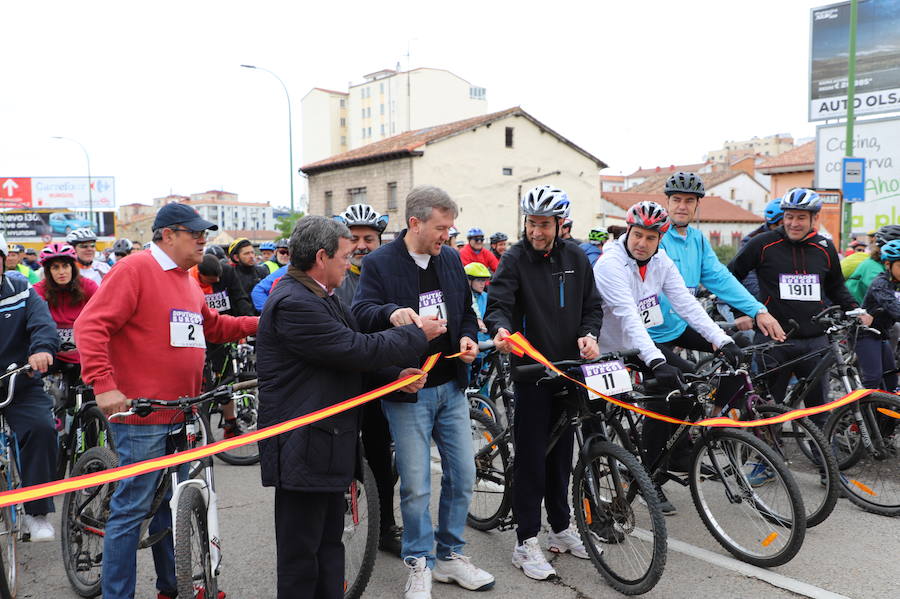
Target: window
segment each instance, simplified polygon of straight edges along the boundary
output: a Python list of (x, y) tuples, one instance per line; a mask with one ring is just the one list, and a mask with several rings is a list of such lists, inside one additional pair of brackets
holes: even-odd
[(502, 170), (502, 174), (506, 176), (511, 176), (513, 173), (513, 169), (510, 167), (503, 167)]
[(367, 130), (367, 136), (370, 137), (372, 136), (372, 131), (371, 127), (368, 127)]
[(718, 231), (712, 231), (709, 235), (709, 239), (711, 247), (719, 247), (721, 244), (721, 233)]
[(513, 135), (514, 127), (505, 127), (505, 147), (509, 148), (513, 148)]
[(385, 114), (385, 106), (382, 102), (382, 104), (380, 104), (380, 114), (383, 115)]
[(346, 136), (341, 136), (341, 140), (340, 142), (342, 146), (345, 146), (347, 142), (346, 141)]
[(371, 117), (371, 107), (367, 107), (366, 112), (367, 112), (366, 116), (369, 117)]
[(364, 126), (362, 129), (361, 137), (364, 138), (366, 137), (366, 129)]
[(380, 132), (381, 136), (384, 136), (385, 134), (385, 126), (386, 125), (382, 124), (380, 126)]
[(730, 199), (730, 200), (734, 201), (736, 198), (736, 192), (735, 188), (730, 188), (730, 193), (729, 191)]
[(346, 118), (342, 118), (344, 117), (340, 118), (340, 126), (342, 127), (346, 127)]
[(486, 98), (486, 92), (485, 88), (481, 87), (470, 87), (470, 99), (482, 100)]
[(382, 94), (384, 94), (384, 84), (382, 81), (379, 85), (381, 95)]
[(397, 201), (397, 182), (389, 182), (387, 185), (387, 211), (391, 212), (395, 212), (398, 210)]
[(339, 102), (341, 108), (344, 108), (345, 106), (345, 99), (343, 98), (341, 98)]
[(332, 191), (326, 191), (324, 195), (324, 215), (328, 216), (333, 214), (333, 196)]
[(362, 108), (361, 111), (361, 118), (365, 118), (366, 116), (366, 112), (365, 108)]
[(366, 187), (359, 187), (355, 188), (349, 188), (347, 191), (348, 196), (348, 200), (350, 204), (361, 203), (366, 203), (367, 194)]
[(740, 231), (732, 231), (731, 238), (731, 245), (734, 246), (739, 246), (742, 238), (742, 235)]

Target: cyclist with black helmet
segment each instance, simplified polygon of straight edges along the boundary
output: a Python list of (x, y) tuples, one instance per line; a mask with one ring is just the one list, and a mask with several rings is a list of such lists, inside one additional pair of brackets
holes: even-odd
[[(600, 352), (634, 348), (638, 350), (642, 370), (665, 388), (674, 389), (680, 387), (683, 368), (678, 367), (684, 362), (660, 343), (654, 343), (649, 329), (665, 324), (660, 298), (665, 294), (669, 308), (698, 334), (700, 338), (734, 364), (740, 360), (742, 352), (728, 335), (714, 323), (686, 285), (677, 265), (662, 247), (662, 239), (673, 224), (666, 209), (654, 202), (644, 201), (631, 206), (625, 215), (627, 232), (600, 257), (594, 267), (594, 277), (604, 304), (604, 326), (599, 338)], [(641, 437), (649, 464), (663, 452), (665, 442), (673, 432), (669, 423), (647, 418)], [(662, 491), (660, 483), (656, 481), (658, 497), (664, 514), (673, 515), (677, 511)], [(657, 410), (684, 418), (687, 406)]]
[[(489, 288), (485, 321), (499, 351), (510, 352), (510, 344), (506, 339), (512, 332), (526, 332), (530, 342), (551, 361), (570, 359), (595, 359), (598, 355), (597, 339), (602, 323), (603, 309), (587, 257), (575, 244), (562, 242), (559, 237), (560, 224), (569, 214), (570, 203), (566, 191), (545, 184), (529, 190), (520, 201), (524, 218), (524, 236), (505, 253)], [(570, 427), (548, 453), (547, 448), (551, 428), (565, 408), (552, 398), (562, 388), (555, 384), (536, 384), (540, 376), (522, 376), (513, 368), (516, 408), (514, 418), (514, 444), (516, 455), (513, 462), (515, 486), (512, 502), (517, 524), (517, 541), (512, 554), (512, 563), (531, 579), (546, 580), (557, 573), (546, 559), (537, 538), (541, 525), (541, 505), (543, 500), (551, 529), (547, 542), (548, 550), (558, 553), (569, 552), (580, 559), (589, 559), (582, 540), (570, 519), (570, 509), (567, 497), (574, 444), (574, 429)], [(527, 360), (512, 355), (512, 365), (524, 364)]]
[(900, 225), (887, 225), (880, 228), (874, 235), (874, 242), (871, 247), (869, 258), (861, 262), (846, 281), (847, 288), (858, 302), (862, 303), (870, 284), (880, 274), (886, 270), (881, 257), (881, 249), (887, 243), (894, 240), (900, 239)]
[(77, 257), (76, 263), (80, 270), (80, 275), (91, 280), (99, 285), (102, 281), (103, 277), (109, 272), (110, 266), (104, 262), (95, 259), (96, 255), (96, 245), (97, 237), (93, 230), (88, 228), (80, 228), (72, 231), (66, 236), (66, 242), (75, 249)]
[(599, 228), (593, 228), (589, 233), (588, 240), (579, 246), (586, 254), (592, 267), (603, 252), (603, 246), (609, 239), (609, 233)]
[(474, 262), (479, 262), (485, 265), (492, 273), (496, 271), (499, 260), (492, 252), (484, 248), (485, 235), (483, 229), (476, 227), (468, 229), (467, 236), (467, 243), (460, 251), (460, 257), (464, 266)]
[(495, 232), (489, 239), (491, 253), (496, 257), (498, 261), (501, 259), (502, 255), (506, 252), (508, 244), (508, 236), (502, 232)]
[[(836, 249), (831, 241), (819, 234), (816, 229), (822, 204), (820, 196), (810, 189), (798, 188), (789, 191), (781, 198), (781, 206), (784, 211), (783, 226), (755, 237), (747, 245), (727, 266), (737, 278), (742, 279), (751, 271), (756, 270), (760, 288), (759, 297), (784, 328), (791, 318), (796, 321), (798, 327), (787, 344), (775, 346), (766, 354), (775, 363), (782, 364), (826, 346), (828, 342), (823, 330), (812, 318), (827, 306), (826, 300), (847, 310), (860, 307), (845, 286)], [(776, 399), (783, 398), (788, 382), (794, 373), (797, 377), (808, 377), (817, 365), (817, 357), (797, 362), (793, 369), (781, 369), (775, 376), (771, 389)], [(807, 407), (821, 405), (825, 398), (824, 380), (820, 379), (813, 382), (806, 400)], [(811, 418), (821, 427), (827, 415), (816, 415)], [(861, 319), (866, 326), (871, 323), (872, 317), (864, 314)]]

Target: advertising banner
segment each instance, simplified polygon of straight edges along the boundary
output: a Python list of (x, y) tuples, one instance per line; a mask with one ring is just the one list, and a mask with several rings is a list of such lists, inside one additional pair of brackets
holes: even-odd
[(58, 208), (74, 210), (115, 211), (115, 192), (114, 177), (91, 177), (89, 186), (87, 177), (0, 177), (0, 207), (19, 208)]
[(0, 229), (4, 234), (8, 241), (12, 239), (23, 242), (43, 242), (43, 238), (48, 237), (57, 240), (64, 239), (67, 234), (76, 228), (91, 228), (100, 237), (115, 237), (115, 213), (110, 211), (104, 212), (94, 212), (95, 223), (89, 219), (89, 213), (85, 212), (51, 211), (47, 210), (13, 210), (0, 213)]
[[(900, 118), (857, 121), (854, 128), (853, 155), (865, 159), (865, 200), (853, 204), (852, 232), (868, 232), (889, 224), (900, 224)], [(843, 165), (843, 159), (846, 155), (845, 125), (820, 125), (817, 130), (816, 159), (816, 188), (841, 188)]]
[[(865, 0), (858, 3), (856, 65), (855, 114), (859, 116), (900, 110), (900, 0)], [(811, 9), (811, 27), (809, 120), (813, 121), (846, 117), (848, 75), (850, 1), (817, 8)]]

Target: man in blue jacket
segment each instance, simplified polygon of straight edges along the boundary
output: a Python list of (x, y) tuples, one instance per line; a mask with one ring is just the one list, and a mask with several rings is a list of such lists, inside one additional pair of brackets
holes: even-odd
[[(47, 305), (23, 277), (0, 272), (0, 371), (5, 371), (12, 364), (19, 366), (29, 364), (36, 373), (45, 373), (51, 365), (59, 344), (56, 325)], [(54, 421), (51, 416), (52, 399), (44, 392), (40, 375), (17, 376), (12, 403), (4, 409), (4, 414), (16, 436), (19, 449), (20, 470), (24, 487), (50, 482), (54, 479), (57, 455), (57, 435)], [(52, 497), (25, 503), (23, 525), (25, 532), (30, 535), (32, 541), (49, 541), (54, 539), (54, 529), (45, 516), (55, 510)], [(4, 237), (0, 233), (0, 265), (9, 253)], [(7, 391), (5, 385), (1, 392), (5, 400)]]
[[(689, 172), (678, 172), (669, 177), (665, 186), (668, 214), (674, 225), (662, 238), (661, 247), (675, 263), (687, 287), (693, 291), (701, 284), (723, 301), (742, 315), (735, 321), (740, 330), (750, 330), (753, 326), (752, 317), (762, 333), (778, 341), (784, 341), (784, 333), (777, 320), (770, 315), (767, 309), (750, 294), (719, 260), (709, 243), (700, 231), (690, 226), (699, 207), (701, 199), (706, 193), (700, 176)], [(692, 366), (671, 351), (674, 347), (713, 352), (711, 345), (685, 322), (674, 310), (664, 294), (659, 294), (659, 302), (664, 320), (662, 324), (649, 329), (650, 335), (666, 356), (667, 362), (678, 367), (683, 371), (693, 371)]]
[[(477, 324), (468, 281), (458, 253), (445, 245), (459, 208), (444, 190), (424, 185), (413, 189), (406, 198), (407, 227), (396, 239), (366, 256), (352, 310), (363, 331), (376, 331), (433, 320), (446, 324), (445, 333), (430, 342), (427, 353), (460, 354), (459, 359), (442, 359), (428, 375), (424, 388), (414, 395), (405, 394), (386, 398), (382, 405), (395, 442), (396, 460), (400, 478), (401, 512), (403, 519), (402, 556), (409, 569), (405, 599), (430, 599), (432, 576), (440, 582), (455, 582), (470, 590), (482, 590), (493, 587), (494, 577), (475, 566), (462, 552), (465, 543), (463, 535), (475, 477), (468, 404), (463, 391), (467, 383), (467, 367), (477, 356)], [(429, 506), (431, 489), (430, 444), (433, 438), (441, 455), (443, 471), (438, 532), (433, 530)], [(425, 358), (424, 353), (406, 365), (417, 365)]]
[[(355, 319), (334, 293), (346, 274), (352, 249), (349, 232), (343, 224), (322, 216), (308, 216), (298, 221), (290, 238), (291, 262), (288, 271), (273, 291), (260, 320), (257, 341), (257, 366), (259, 378), (259, 426), (264, 427), (302, 416), (358, 395), (372, 386), (363, 382), (363, 373), (396, 364), (412, 364), (427, 350), (428, 342), (442, 330), (435, 322), (423, 323), (424, 328), (403, 326), (372, 334), (361, 334)], [(343, 598), (344, 554), (341, 538), (344, 526), (345, 493), (358, 468), (360, 410), (353, 409), (259, 443), (263, 486), (274, 486), (278, 599)], [(396, 369), (381, 376), (421, 373), (417, 368)], [(421, 387), (422, 381), (410, 383), (409, 391)]]

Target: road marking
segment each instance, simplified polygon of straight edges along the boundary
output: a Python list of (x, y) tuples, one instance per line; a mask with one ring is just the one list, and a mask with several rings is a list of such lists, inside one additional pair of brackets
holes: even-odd
[[(845, 596), (753, 565), (742, 562), (734, 558), (716, 553), (670, 537), (667, 538), (668, 548), (675, 551), (723, 568), (733, 571), (750, 578), (755, 578), (777, 587), (814, 599), (851, 599)], [(645, 540), (652, 540), (650, 532), (640, 529), (636, 529), (633, 534)]]

